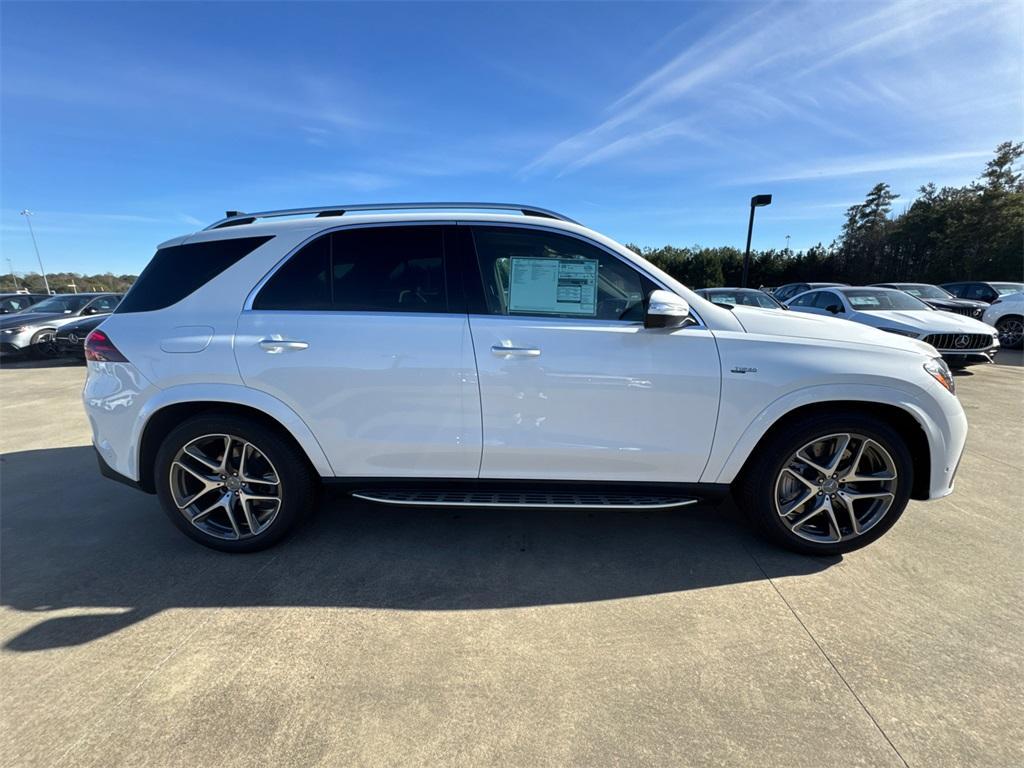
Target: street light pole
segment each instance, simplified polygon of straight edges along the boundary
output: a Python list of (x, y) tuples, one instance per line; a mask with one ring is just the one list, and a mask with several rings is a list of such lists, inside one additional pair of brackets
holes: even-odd
[(754, 220), (755, 208), (767, 206), (772, 203), (772, 195), (766, 194), (752, 196), (750, 203), (750, 212), (745, 252), (744, 256), (741, 287), (747, 288), (748, 283), (748, 279), (752, 231)]
[(34, 231), (31, 224), (31, 217), (33, 213), (27, 209), (23, 209), (20, 214), (25, 216), (30, 232), (31, 237), (44, 282), (44, 284), (47, 295), (50, 295), (50, 289), (39, 251), (37, 243), (34, 235)]
[(19, 287), (16, 275), (14, 271), (12, 259), (10, 258), (6, 258), (11, 276), (14, 286), (16, 293), (19, 289)]

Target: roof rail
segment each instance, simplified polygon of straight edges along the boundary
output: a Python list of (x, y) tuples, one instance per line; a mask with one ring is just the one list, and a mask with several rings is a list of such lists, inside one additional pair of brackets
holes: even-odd
[(226, 211), (225, 217), (206, 227), (207, 230), (254, 223), (257, 219), (290, 216), (313, 215), (317, 217), (340, 216), (350, 212), (361, 212), (395, 210), (486, 210), (517, 211), (526, 216), (548, 218), (576, 224), (576, 221), (556, 212), (535, 206), (487, 202), (413, 202), (320, 206), (247, 213), (240, 211)]

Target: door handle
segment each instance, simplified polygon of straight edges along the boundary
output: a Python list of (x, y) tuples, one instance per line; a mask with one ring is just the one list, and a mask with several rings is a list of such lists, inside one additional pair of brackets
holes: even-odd
[(508, 357), (539, 357), (542, 351), (538, 348), (513, 347), (496, 345), (491, 347), (492, 353), (497, 356)]
[(309, 346), (308, 342), (277, 339), (263, 339), (258, 342), (261, 349), (271, 354), (278, 354), (287, 351), (298, 351), (307, 349)]

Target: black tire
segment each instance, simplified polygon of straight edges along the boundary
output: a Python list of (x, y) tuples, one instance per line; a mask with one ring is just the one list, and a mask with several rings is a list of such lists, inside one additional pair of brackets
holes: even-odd
[[(313, 470), (299, 448), (277, 431), (253, 420), (238, 416), (209, 414), (189, 419), (171, 431), (160, 446), (155, 460), (154, 475), (157, 493), (164, 511), (175, 525), (190, 538), (208, 547), (222, 551), (239, 553), (263, 550), (281, 541), (315, 505), (317, 484)], [(211, 535), (192, 524), (178, 508), (171, 487), (171, 466), (179, 452), (192, 441), (205, 435), (223, 434), (235, 436), (254, 445), (271, 463), (279, 479), (280, 504), (272, 521), (265, 530), (245, 538), (230, 540)]]
[(1021, 349), (1024, 345), (1024, 336), (1022, 336), (1021, 326), (1024, 321), (1021, 316), (1007, 315), (996, 322), (996, 328), (999, 334), (1000, 345), (1008, 349)]
[[(772, 542), (799, 553), (813, 555), (835, 555), (853, 551), (869, 544), (885, 534), (898, 520), (908, 503), (913, 483), (913, 462), (905, 439), (891, 426), (879, 418), (854, 411), (841, 411), (827, 416), (812, 415), (792, 421), (777, 430), (758, 446), (734, 487), (737, 503), (760, 534)], [(784, 524), (775, 504), (775, 482), (793, 454), (816, 438), (842, 432), (857, 433), (875, 441), (887, 451), (895, 464), (897, 479), (892, 504), (876, 524), (859, 536), (832, 543), (810, 541), (794, 533)]]
[(47, 359), (58, 357), (58, 352), (55, 341), (56, 330), (52, 329), (42, 329), (34, 334), (30, 343), (30, 354), (38, 358)]

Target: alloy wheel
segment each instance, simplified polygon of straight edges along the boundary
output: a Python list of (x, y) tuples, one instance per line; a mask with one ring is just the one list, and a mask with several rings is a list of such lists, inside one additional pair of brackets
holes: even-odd
[(228, 540), (248, 539), (266, 531), (276, 518), (281, 507), (282, 491), (279, 475), (269, 458), (252, 442), (231, 434), (208, 434), (191, 440), (178, 451), (170, 466), (170, 492), (179, 512), (196, 528), (213, 537)]
[(895, 462), (889, 452), (877, 441), (858, 433), (836, 433), (816, 438), (793, 453), (778, 474), (775, 484), (775, 509), (784, 525), (795, 535), (815, 543), (835, 543), (859, 537), (874, 527), (883, 519), (895, 500), (898, 478)]
[(1022, 340), (1024, 340), (1024, 320), (1014, 317), (1010, 317), (999, 321), (997, 325), (997, 329), (999, 336), (1000, 345), (1010, 348), (1015, 348), (1021, 345)]

